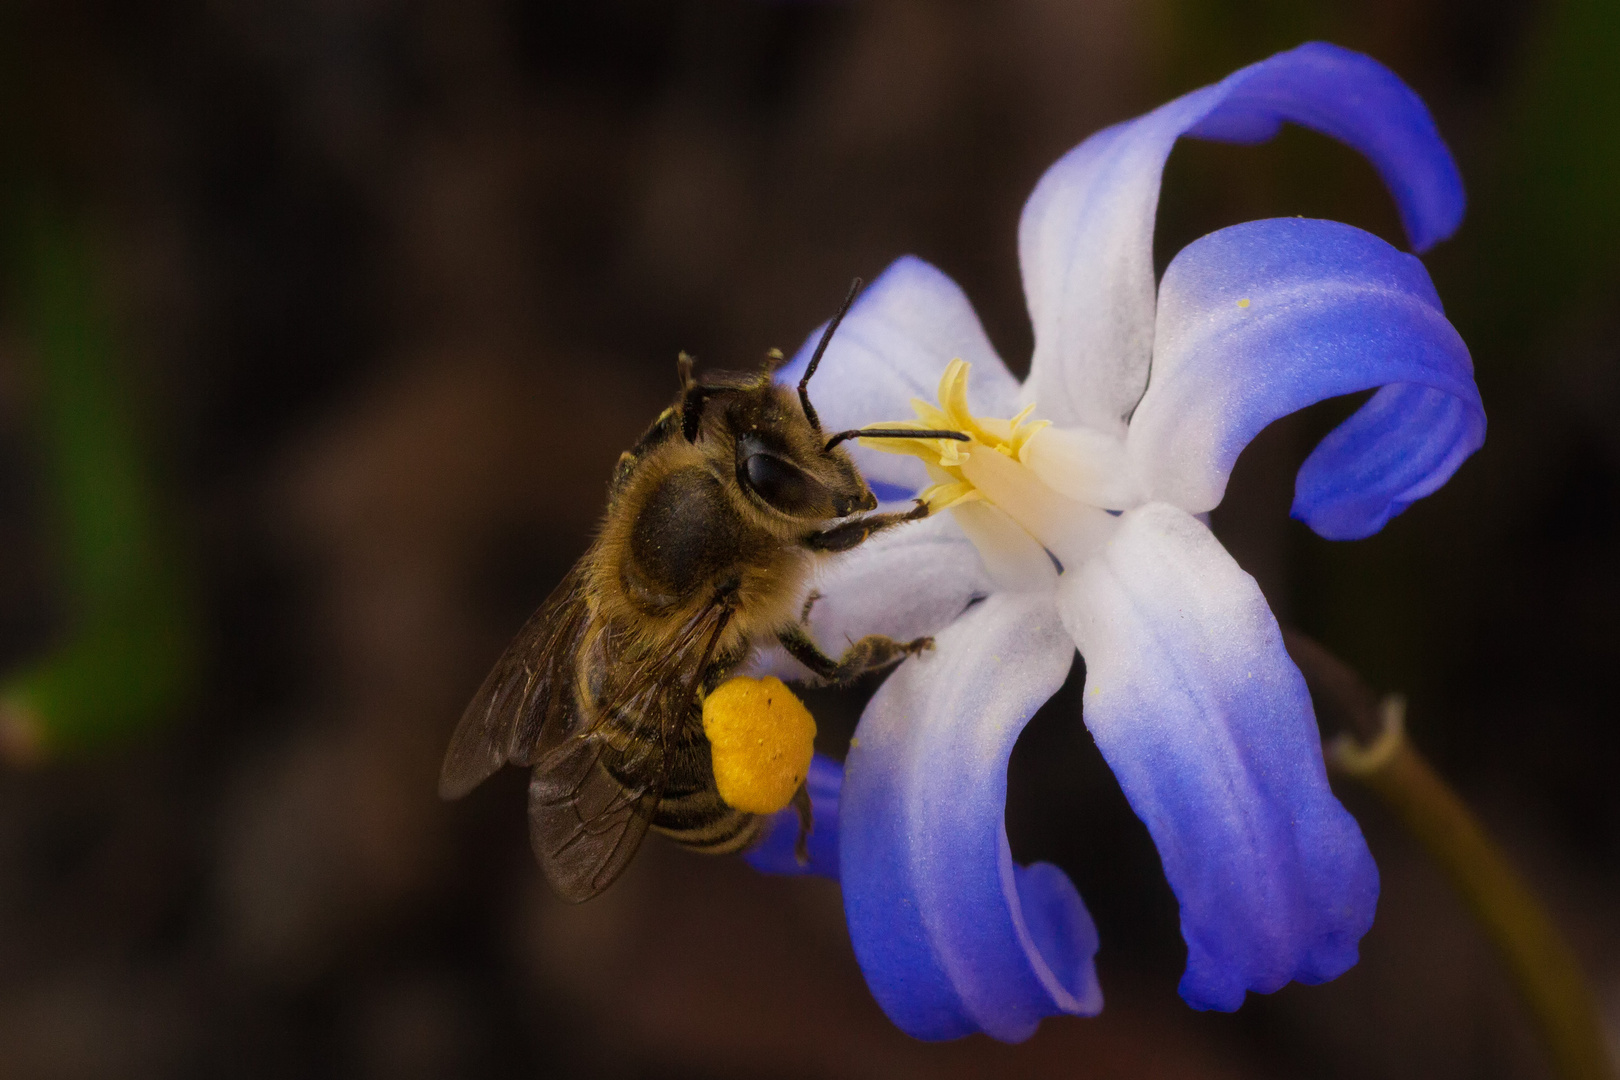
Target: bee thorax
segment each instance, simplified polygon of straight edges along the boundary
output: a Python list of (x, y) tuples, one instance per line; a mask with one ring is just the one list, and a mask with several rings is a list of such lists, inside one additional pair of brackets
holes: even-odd
[(623, 563), (624, 584), (631, 598), (651, 612), (664, 612), (702, 592), (737, 562), (741, 553), (741, 538), (736, 516), (720, 483), (710, 471), (698, 465), (672, 470), (650, 491), (631, 525), (628, 538), (630, 558)]

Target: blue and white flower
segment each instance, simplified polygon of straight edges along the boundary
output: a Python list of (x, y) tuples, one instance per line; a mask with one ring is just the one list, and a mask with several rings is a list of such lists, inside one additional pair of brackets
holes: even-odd
[[(854, 948), (874, 995), (901, 1029), (930, 1040), (982, 1031), (1006, 1041), (1027, 1038), (1045, 1015), (1099, 1011), (1095, 928), (1075, 888), (1057, 867), (1013, 863), (1003, 822), (1009, 754), (1027, 720), (1064, 683), (1077, 648), (1085, 660), (1084, 722), (1160, 851), (1189, 953), (1180, 993), (1195, 1008), (1237, 1009), (1247, 992), (1334, 978), (1352, 966), (1375, 909), (1379, 877), (1359, 829), (1328, 788), (1311, 702), (1262, 594), (1205, 526), (1241, 449), (1270, 421), (1328, 397), (1379, 388), (1311, 453), (1298, 474), (1293, 514), (1327, 539), (1363, 538), (1443, 483), (1483, 441), (1485, 419), (1468, 356), (1420, 262), (1366, 232), (1331, 221), (1274, 218), (1221, 229), (1180, 251), (1155, 287), (1151, 239), (1163, 163), (1179, 136), (1262, 142), (1287, 120), (1332, 135), (1366, 155), (1396, 198), (1410, 244), (1421, 251), (1454, 231), (1465, 204), (1458, 172), (1420, 98), (1377, 61), (1325, 44), (1305, 44), (1089, 138), (1045, 173), (1023, 211), (1018, 250), (1036, 341), (1029, 377), (1020, 385), (996, 355), (959, 287), (917, 258), (896, 261), (859, 300), (832, 341), (813, 390), (828, 429), (893, 424), (903, 416), (968, 432), (973, 440), (876, 441), (854, 452), (880, 497), (922, 496), (945, 513), (876, 538), (837, 564), (822, 583), (810, 628), (828, 646), (865, 633), (936, 637), (934, 650), (903, 662), (864, 712), (842, 774), (823, 761), (812, 780), (818, 816), (812, 867), (840, 877)], [(791, 869), (787, 822), (752, 859), (763, 868)], [(797, 380), (810, 343), (781, 377)]]

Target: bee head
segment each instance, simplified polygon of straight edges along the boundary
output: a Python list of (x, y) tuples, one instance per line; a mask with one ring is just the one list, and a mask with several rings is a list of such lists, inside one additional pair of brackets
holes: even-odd
[[(690, 380), (690, 359), (682, 355), (682, 380), (688, 385), (682, 417), (689, 442), (697, 439), (704, 400), (725, 400), (721, 425), (735, 448), (735, 477), (742, 490), (770, 510), (798, 520), (821, 521), (876, 509), (878, 502), (847, 452), (838, 445), (851, 438), (949, 438), (967, 440), (968, 435), (950, 431), (923, 431), (875, 428), (841, 431), (828, 438), (808, 394), (808, 385), (839, 325), (858, 295), (863, 282), (857, 278), (821, 337), (797, 387), (797, 409), (790, 392), (770, 378), (774, 363), (761, 376), (724, 383), (695, 383)], [(781, 353), (772, 353), (773, 361), (780, 363)]]
[(791, 518), (812, 521), (840, 518), (876, 507), (877, 501), (847, 453), (827, 446), (825, 437), (802, 416), (785, 387), (764, 386), (757, 395), (739, 394), (726, 410), (726, 426), (734, 436), (736, 480), (742, 489), (767, 507)]
[(946, 438), (968, 442), (969, 436), (962, 432), (935, 430), (924, 431), (880, 428), (852, 429), (839, 432), (827, 439), (823, 434), (818, 415), (809, 398), (808, 383), (815, 373), (835, 331), (859, 294), (862, 284), (861, 278), (855, 278), (842, 304), (824, 332), (797, 386), (797, 393), (804, 418), (816, 440), (825, 440), (821, 445), (822, 456), (844, 467), (859, 485), (861, 496), (860, 500), (840, 502), (836, 516), (844, 517), (858, 510), (865, 511), (877, 508), (877, 500), (846, 454), (838, 448), (840, 442), (855, 438)]

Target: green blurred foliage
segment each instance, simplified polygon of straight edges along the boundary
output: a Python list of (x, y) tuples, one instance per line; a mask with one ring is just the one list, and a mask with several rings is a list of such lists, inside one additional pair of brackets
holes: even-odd
[(6, 749), (18, 759), (57, 758), (121, 740), (174, 718), (191, 690), (197, 670), (197, 641), (181, 574), (157, 511), (158, 502), (120, 365), (122, 355), (100, 285), (98, 252), (86, 226), (36, 206), (18, 214), (11, 245), (11, 304), (33, 372), (38, 452), (66, 633), (58, 646), (0, 681), (0, 709), (7, 725)]

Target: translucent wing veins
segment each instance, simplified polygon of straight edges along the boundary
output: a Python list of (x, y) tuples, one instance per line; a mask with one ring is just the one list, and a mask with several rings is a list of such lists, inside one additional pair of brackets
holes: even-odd
[(543, 729), (573, 707), (572, 662), (578, 642), (587, 627), (588, 611), (582, 590), (584, 559), (571, 570), (510, 643), (465, 710), (450, 741), (440, 774), (439, 793), (445, 799), (461, 798), (507, 763), (530, 765)]

